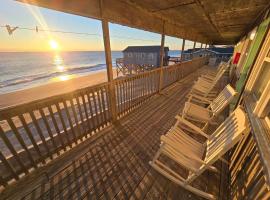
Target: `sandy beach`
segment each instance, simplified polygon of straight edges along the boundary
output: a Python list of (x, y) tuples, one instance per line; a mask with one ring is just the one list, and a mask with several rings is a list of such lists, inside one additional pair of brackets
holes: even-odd
[[(107, 75), (106, 71), (102, 71), (100, 72), (93, 73), (91, 74), (86, 76), (78, 77), (73, 78), (69, 80), (54, 82), (44, 85), (31, 88), (10, 93), (0, 95), (0, 109), (4, 109), (4, 108), (21, 104), (48, 97), (61, 94), (61, 93), (65, 93), (73, 91), (77, 89), (89, 86), (94, 85), (107, 81)], [(114, 70), (114, 77), (116, 77), (116, 70)]]

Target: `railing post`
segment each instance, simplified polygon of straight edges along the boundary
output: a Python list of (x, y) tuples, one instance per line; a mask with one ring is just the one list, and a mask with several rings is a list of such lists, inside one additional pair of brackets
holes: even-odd
[(110, 107), (110, 111), (112, 118), (112, 120), (113, 122), (117, 120), (117, 108), (116, 103), (115, 88), (115, 84), (113, 80), (112, 58), (111, 55), (110, 39), (109, 32), (109, 25), (107, 20), (102, 19), (102, 25), (103, 35), (105, 54), (107, 70), (107, 77), (109, 84), (109, 92), (108, 96), (109, 96)]
[(164, 53), (164, 46), (165, 38), (165, 34), (163, 33), (161, 37), (161, 41), (160, 56), (160, 63), (159, 61), (160, 65), (160, 72), (159, 87), (159, 93), (161, 92), (163, 84), (163, 69)]

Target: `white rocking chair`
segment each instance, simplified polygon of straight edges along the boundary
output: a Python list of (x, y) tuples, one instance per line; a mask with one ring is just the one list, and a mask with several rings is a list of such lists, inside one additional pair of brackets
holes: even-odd
[[(182, 187), (206, 199), (217, 199), (214, 195), (210, 194), (192, 186), (191, 183), (207, 169), (213, 169), (212, 165), (218, 160), (238, 142), (248, 133), (249, 127), (246, 115), (242, 108), (238, 107), (214, 132), (214, 133), (209, 136), (198, 128), (191, 127), (199, 134), (200, 134), (207, 138), (206, 142), (203, 145), (185, 133), (183, 130), (174, 128), (170, 130), (167, 134), (161, 137), (162, 145), (150, 163), (153, 168), (170, 180)], [(161, 154), (172, 160), (178, 165), (184, 167), (189, 172), (185, 177), (170, 167), (168, 163), (161, 160)]]

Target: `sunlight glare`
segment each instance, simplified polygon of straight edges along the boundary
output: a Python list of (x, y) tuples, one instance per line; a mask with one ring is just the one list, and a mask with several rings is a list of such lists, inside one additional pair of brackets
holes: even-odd
[(59, 80), (64, 81), (65, 81), (70, 79), (70, 76), (66, 75), (61, 75), (60, 77), (59, 75)]
[(49, 42), (49, 44), (51, 48), (51, 49), (56, 50), (60, 47), (59, 46), (57, 42), (55, 40), (51, 39)]
[(63, 67), (65, 66), (59, 65), (58, 64), (57, 69), (62, 72), (63, 72), (65, 68)]

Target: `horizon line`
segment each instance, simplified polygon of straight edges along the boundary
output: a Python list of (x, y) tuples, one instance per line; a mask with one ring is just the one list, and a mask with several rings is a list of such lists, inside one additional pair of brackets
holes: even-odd
[[(54, 53), (69, 52), (92, 52), (90, 51), (95, 52), (105, 52), (105, 50), (73, 50), (57, 51), (37, 51), (39, 50), (35, 51), (16, 51), (10, 50), (12, 51), (4, 50), (0, 50), (0, 53)], [(169, 50), (172, 51), (182, 51), (177, 49), (171, 49), (173, 50)], [(113, 51), (124, 51), (122, 50), (110, 50)]]

